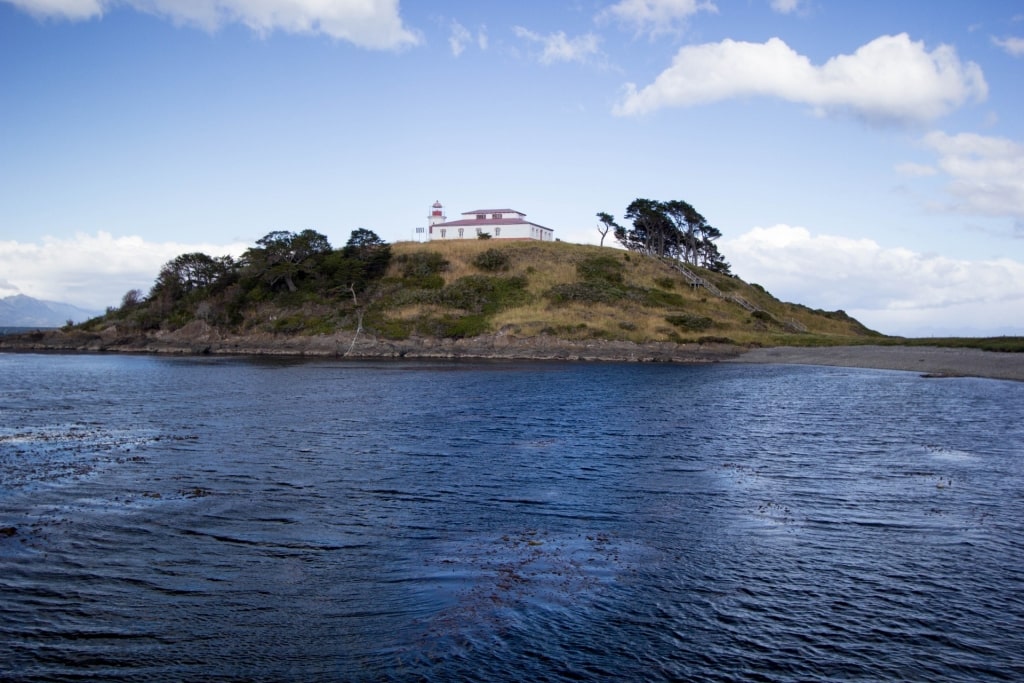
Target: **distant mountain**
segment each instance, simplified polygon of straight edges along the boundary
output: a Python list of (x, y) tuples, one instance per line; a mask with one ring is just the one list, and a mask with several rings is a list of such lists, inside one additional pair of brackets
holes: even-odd
[(42, 300), (19, 294), (11, 296), (0, 298), (0, 327), (61, 327), (70, 319), (76, 322), (81, 322), (99, 315), (99, 312), (86, 310), (69, 304)]

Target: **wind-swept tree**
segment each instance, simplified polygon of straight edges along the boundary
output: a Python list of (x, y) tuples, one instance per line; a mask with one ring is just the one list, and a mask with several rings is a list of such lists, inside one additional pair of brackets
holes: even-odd
[(721, 232), (708, 224), (705, 218), (690, 204), (681, 200), (661, 201), (637, 198), (627, 208), (623, 218), (632, 222), (630, 226), (623, 226), (616, 223), (611, 215), (603, 212), (596, 214), (603, 224), (612, 227), (615, 238), (627, 249), (656, 256), (677, 259), (689, 264), (728, 274), (730, 268), (713, 242), (721, 236)]
[(243, 257), (243, 261), (256, 272), (272, 287), (283, 281), (291, 293), (297, 290), (295, 281), (301, 276), (313, 272), (313, 257), (330, 254), (332, 249), (327, 237), (311, 229), (307, 229), (297, 234), (289, 231), (273, 231), (256, 242), (257, 246), (247, 250)]
[(605, 212), (598, 212), (597, 215), (600, 224), (598, 230), (601, 236), (599, 246), (603, 246), (603, 242), (607, 234), (611, 231), (614, 236), (614, 230), (622, 228), (614, 221), (614, 216)]
[(627, 206), (624, 218), (633, 222), (631, 228), (618, 226), (615, 233), (616, 239), (630, 250), (657, 256), (677, 257), (680, 246), (680, 234), (666, 213), (662, 202), (641, 198), (637, 198)]

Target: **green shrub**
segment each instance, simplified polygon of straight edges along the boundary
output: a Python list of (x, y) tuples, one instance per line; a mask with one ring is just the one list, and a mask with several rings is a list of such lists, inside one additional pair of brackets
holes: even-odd
[(490, 332), (490, 325), (485, 315), (476, 314), (447, 320), (443, 330), (442, 335), (449, 338), (464, 338), (473, 337)]
[(307, 320), (302, 315), (291, 315), (278, 318), (272, 323), (272, 328), (275, 333), (295, 333), (303, 330), (307, 324)]
[(519, 276), (506, 278), (489, 276), (472, 275), (460, 278), (443, 289), (440, 293), (440, 303), (446, 306), (473, 312), (491, 314), (508, 307), (526, 303), (530, 297), (526, 290), (527, 282), (525, 278)]
[(652, 307), (673, 308), (678, 308), (685, 305), (686, 299), (678, 293), (665, 291), (663, 290), (655, 289), (645, 291), (643, 303), (648, 306)]
[(600, 255), (587, 258), (577, 264), (577, 275), (586, 282), (603, 282), (613, 284), (621, 284), (623, 280), (623, 264), (613, 256), (607, 255)]
[(666, 277), (659, 277), (654, 279), (654, 283), (659, 287), (666, 290), (670, 290), (674, 289), (675, 282), (672, 278)]
[(410, 254), (404, 254), (397, 258), (404, 286), (413, 288), (430, 289), (440, 289), (444, 284), (443, 278), (440, 274), (448, 269), (450, 263), (438, 252), (415, 252)]
[(626, 291), (609, 283), (597, 281), (598, 282), (580, 282), (555, 285), (544, 293), (545, 297), (555, 304), (562, 304), (578, 302), (587, 303), (613, 303), (626, 298)]
[(394, 319), (389, 319), (373, 325), (373, 329), (386, 339), (395, 340), (404, 340), (410, 337), (414, 326), (412, 322), (404, 320)]
[(504, 252), (494, 248), (483, 251), (473, 259), (473, 265), (482, 270), (491, 272), (507, 270), (510, 264), (510, 257)]
[(711, 318), (694, 314), (685, 314), (666, 316), (665, 320), (675, 326), (686, 330), (695, 331), (700, 331), (705, 330), (713, 326), (714, 322)]

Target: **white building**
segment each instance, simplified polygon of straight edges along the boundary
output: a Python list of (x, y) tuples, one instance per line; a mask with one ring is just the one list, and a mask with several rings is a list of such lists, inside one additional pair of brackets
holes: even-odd
[(486, 233), (495, 239), (506, 239), (550, 241), (554, 239), (552, 229), (525, 220), (525, 213), (510, 209), (481, 209), (462, 213), (462, 219), (449, 222), (444, 214), (442, 205), (437, 201), (432, 205), (426, 236), (426, 241), (462, 239), (477, 239), (481, 233)]

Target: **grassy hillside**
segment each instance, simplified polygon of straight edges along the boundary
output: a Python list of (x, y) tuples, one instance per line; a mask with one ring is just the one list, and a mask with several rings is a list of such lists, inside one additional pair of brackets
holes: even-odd
[[(262, 340), (255, 348), (265, 346), (268, 339), (300, 341), (320, 338), (365, 339), (394, 343), (430, 339), (465, 340), (492, 338), (544, 340), (630, 342), (640, 344), (723, 343), (747, 346), (924, 345), (1024, 352), (1024, 337), (924, 339), (882, 336), (840, 311), (828, 312), (778, 300), (761, 287), (730, 276), (693, 267), (681, 273), (676, 263), (614, 248), (556, 242), (468, 240), (452, 242), (379, 244), (363, 250), (328, 250), (310, 258), (294, 275), (294, 289), (246, 260), (229, 263), (186, 254), (185, 262), (219, 266), (206, 280), (169, 279), (166, 266), (149, 296), (129, 291), (120, 307), (108, 309), (107, 314), (63, 330), (114, 344), (132, 344), (169, 334), (185, 343), (193, 336), (215, 334)], [(53, 347), (74, 347), (75, 341), (51, 340)]]
[[(467, 338), (496, 333), (523, 337), (548, 336), (572, 341), (595, 339), (637, 342), (724, 342), (745, 345), (810, 345), (877, 342), (882, 337), (841, 312), (814, 311), (802, 306), (778, 301), (762, 288), (725, 275), (694, 268), (692, 272), (711, 286), (694, 286), (668, 262), (614, 248), (556, 242), (470, 240), (423, 244), (408, 242), (391, 245), (386, 268), (354, 288), (346, 284), (347, 270), (327, 255), (320, 266), (305, 273), (294, 291), (267, 282), (243, 268), (232, 270), (207, 286), (175, 289), (173, 298), (157, 286), (148, 298), (135, 297), (77, 328), (95, 334), (116, 327), (118, 335), (179, 330), (199, 323), (236, 334), (326, 335), (357, 330), (384, 340), (402, 340), (416, 337)], [(739, 296), (748, 308), (734, 301)]]
[(499, 242), (488, 239), (425, 244), (403, 243), (393, 244), (393, 259), (374, 304), (368, 308), (364, 325), (390, 338), (402, 338), (410, 335), (467, 336), (491, 332), (505, 332), (521, 336), (547, 334), (566, 339), (598, 338), (642, 342), (730, 341), (740, 344), (813, 344), (876, 340), (881, 336), (841, 312), (828, 313), (778, 301), (765, 290), (732, 277), (692, 268), (726, 297), (739, 296), (757, 310), (750, 311), (733, 301), (691, 284), (667, 262), (613, 248), (555, 242)]

